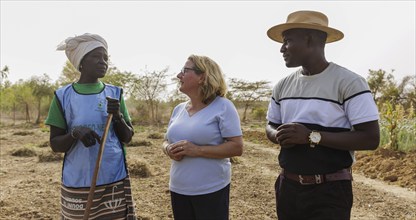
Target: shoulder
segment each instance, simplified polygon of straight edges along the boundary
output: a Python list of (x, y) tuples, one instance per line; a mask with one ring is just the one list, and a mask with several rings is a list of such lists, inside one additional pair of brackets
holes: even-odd
[(71, 86), (73, 86), (72, 82), (71, 84), (68, 84), (57, 89), (56, 90), (55, 92), (63, 92), (68, 90), (69, 89), (74, 88)]
[(334, 63), (331, 63), (331, 75), (332, 75), (337, 78), (334, 80), (339, 81), (339, 82), (342, 86), (347, 87), (360, 87), (363, 89), (368, 89), (368, 87), (367, 80), (362, 76), (348, 69), (347, 68)]
[(209, 110), (213, 112), (214, 115), (215, 113), (222, 114), (228, 114), (231, 112), (236, 112), (236, 108), (233, 102), (227, 98), (218, 96), (211, 104), (212, 106)]
[(63, 96), (64, 96), (64, 94), (71, 90), (74, 91), (72, 82), (71, 84), (66, 85), (61, 87), (56, 90), (55, 91), (55, 95), (59, 98)]
[(333, 73), (330, 73), (334, 75), (337, 77), (341, 78), (345, 80), (353, 81), (358, 79), (361, 80), (366, 80), (362, 76), (352, 71), (345, 67), (339, 65), (335, 63), (331, 63), (330, 70)]
[(298, 69), (280, 80), (274, 85), (272, 94), (274, 97), (278, 95), (281, 91), (286, 89), (287, 88), (298, 78), (299, 78), (299, 74), (301, 74), (301, 68)]
[(110, 84), (103, 83), (104, 87), (110, 89), (118, 90), (122, 90), (122, 88), (121, 87)]
[(185, 102), (179, 103), (179, 104), (175, 106), (173, 110), (173, 114), (174, 114), (182, 109), (185, 109), (186, 105), (188, 102), (187, 101)]
[(224, 97), (222, 97), (218, 96), (214, 101), (213, 104), (219, 105), (221, 106), (234, 107), (234, 103), (230, 100)]

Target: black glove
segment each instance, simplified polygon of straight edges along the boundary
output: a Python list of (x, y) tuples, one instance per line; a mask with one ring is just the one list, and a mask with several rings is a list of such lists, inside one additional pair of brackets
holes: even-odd
[(85, 147), (89, 147), (93, 146), (98, 142), (100, 145), (101, 143), (101, 137), (94, 131), (87, 127), (83, 127), (80, 126), (72, 128), (71, 132), (71, 136), (75, 139), (79, 140), (83, 143)]

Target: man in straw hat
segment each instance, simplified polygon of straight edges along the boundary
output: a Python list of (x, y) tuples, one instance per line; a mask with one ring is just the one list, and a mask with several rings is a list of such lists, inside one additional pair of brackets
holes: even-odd
[(302, 67), (278, 82), (274, 87), (267, 114), (268, 123), (266, 130), (269, 140), (281, 146), (281, 150), (278, 158), (282, 171), (275, 183), (277, 216), (280, 220), (289, 219), (350, 219), (350, 214), (353, 201), (351, 165), (354, 163), (354, 150), (375, 150), (379, 144), (379, 136), (378, 111), (365, 79), (359, 75), (332, 62), (327, 61), (325, 57), (325, 44), (343, 39), (343, 32), (328, 26), (328, 19), (326, 15), (315, 11), (297, 11), (290, 14), (285, 23), (274, 26), (267, 31), (268, 37), (282, 44), (280, 51), (287, 67)]

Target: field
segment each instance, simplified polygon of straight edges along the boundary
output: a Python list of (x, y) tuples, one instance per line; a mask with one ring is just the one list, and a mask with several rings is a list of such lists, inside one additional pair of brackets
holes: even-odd
[[(62, 154), (53, 154), (48, 143), (49, 136), (48, 127), (41, 127), (24, 124), (20, 124), (12, 126), (2, 123), (0, 138), (1, 143), (0, 176), (1, 189), (0, 194), (0, 219), (59, 219), (60, 203), (60, 181), (62, 161)], [(357, 163), (353, 166), (354, 178), (354, 203), (351, 219), (356, 220), (381, 219), (416, 219), (416, 152), (404, 153), (393, 152), (380, 148), (374, 152), (357, 152)], [(269, 143), (266, 139), (263, 126), (252, 126), (248, 124), (243, 126), (244, 139), (245, 143), (243, 156), (233, 159), (233, 171), (231, 187), (230, 210), (230, 218), (235, 220), (244, 219), (276, 219), (274, 193), (273, 185), (279, 170), (276, 160), (279, 151), (278, 147)], [(129, 168), (132, 175), (133, 196), (136, 204), (136, 212), (139, 219), (172, 219), (168, 186), (170, 159), (165, 156), (160, 148), (165, 127), (138, 127), (132, 143), (127, 148), (127, 156)]]

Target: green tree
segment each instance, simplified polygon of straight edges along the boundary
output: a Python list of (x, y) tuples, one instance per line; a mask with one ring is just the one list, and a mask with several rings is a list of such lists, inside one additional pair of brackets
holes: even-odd
[(14, 85), (10, 85), (12, 86), (6, 87), (0, 92), (0, 109), (2, 113), (5, 112), (12, 112), (13, 114), (12, 119), (13, 117), (13, 124), (15, 124), (17, 107), (17, 100), (16, 95), (18, 91), (15, 87), (17, 87)]
[(269, 99), (271, 94), (270, 83), (271, 82), (262, 80), (263, 81), (250, 82), (240, 79), (235, 78), (231, 78), (230, 83), (231, 91), (233, 95), (233, 99), (237, 101), (242, 102), (244, 106), (243, 117), (242, 121), (246, 121), (246, 116), (248, 108), (252, 107), (255, 102), (267, 99)]
[(130, 95), (131, 91), (133, 87), (133, 83), (137, 80), (136, 76), (133, 73), (125, 71), (120, 71), (117, 67), (113, 66), (110, 66), (105, 76), (102, 80), (105, 83), (111, 84), (117, 86), (122, 87), (125, 95), (126, 96)]
[(3, 81), (5, 78), (6, 80), (9, 74), (9, 67), (6, 65), (1, 69), (0, 74), (0, 86), (4, 85), (3, 84)]
[(154, 123), (157, 123), (157, 113), (158, 104), (161, 99), (166, 91), (167, 84), (166, 82), (168, 67), (160, 71), (151, 71), (145, 70), (143, 75), (139, 75), (135, 81), (132, 88), (131, 92), (133, 96), (137, 99), (143, 99), (150, 110), (151, 121)]
[(31, 86), (29, 81), (27, 81), (19, 80), (13, 87), (13, 89), (15, 93), (16, 98), (16, 102), (17, 104), (22, 106), (24, 110), (25, 118), (26, 122), (31, 122), (31, 116), (30, 111), (31, 113), (31, 108), (35, 102), (35, 98), (33, 94), (33, 90)]
[(61, 74), (57, 81), (60, 86), (66, 85), (77, 81), (78, 80), (80, 76), (80, 72), (73, 66), (69, 60), (67, 60), (64, 66)]
[(398, 83), (396, 82), (393, 74), (394, 70), (390, 73), (380, 69), (376, 71), (372, 70), (369, 70), (369, 75), (367, 79), (370, 89), (377, 104), (380, 106), (384, 103), (389, 102), (395, 105), (399, 104), (403, 105), (407, 108), (410, 107), (411, 103), (415, 101), (412, 97), (414, 96), (414, 82), (415, 76), (406, 76)]
[(179, 90), (179, 86), (180, 86), (178, 78), (175, 77), (170, 80), (174, 82), (170, 84), (176, 84), (176, 88), (171, 92), (170, 91), (169, 96), (167, 102), (168, 102), (172, 112), (174, 108), (174, 107), (178, 105), (178, 104), (186, 101), (187, 100), (187, 96), (181, 92)]
[(29, 85), (32, 89), (33, 91), (33, 95), (37, 102), (37, 106), (38, 112), (37, 117), (35, 123), (38, 124), (40, 123), (41, 113), (41, 102), (44, 97), (51, 97), (53, 94), (54, 89), (55, 91), (55, 86), (50, 83), (51, 79), (46, 73), (41, 76), (33, 76), (29, 81)]
[(367, 81), (375, 101), (378, 102), (378, 100), (382, 95), (382, 90), (387, 83), (389, 81), (393, 78), (394, 78), (392, 74), (380, 69), (381, 70), (369, 70)]
[(410, 81), (409, 84), (408, 88), (406, 88), (407, 90), (407, 94), (409, 105), (404, 107), (406, 107), (406, 109), (411, 108), (412, 108), (416, 107), (416, 77), (414, 76), (412, 76)]

